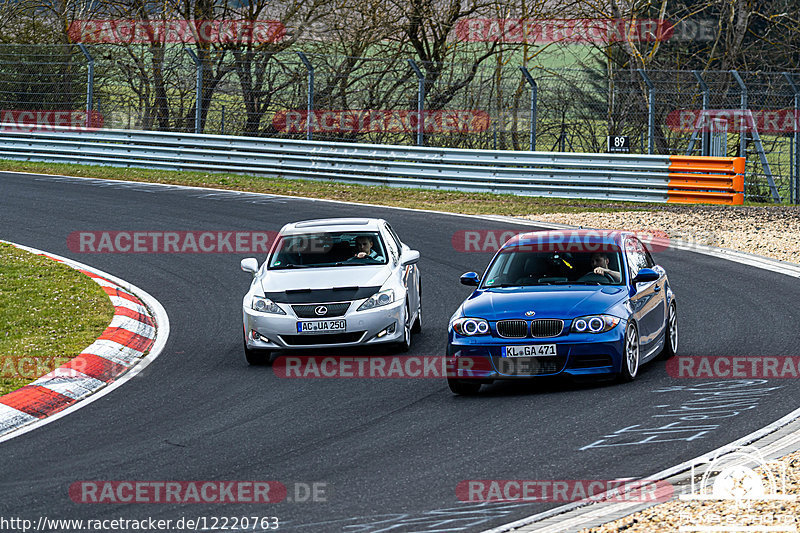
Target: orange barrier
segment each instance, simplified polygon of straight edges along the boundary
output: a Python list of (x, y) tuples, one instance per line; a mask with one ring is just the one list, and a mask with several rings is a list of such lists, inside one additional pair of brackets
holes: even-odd
[(744, 201), (744, 181), (745, 157), (712, 157), (690, 156), (670, 156), (668, 194), (667, 203), (707, 203), (733, 205), (742, 205)]

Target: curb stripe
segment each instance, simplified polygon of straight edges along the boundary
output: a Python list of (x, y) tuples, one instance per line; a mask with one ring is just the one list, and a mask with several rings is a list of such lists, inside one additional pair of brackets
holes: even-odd
[(137, 303), (127, 299), (114, 296), (110, 296), (111, 302), (114, 307), (124, 307), (144, 314), (148, 314), (148, 310), (141, 303)]
[(107, 382), (111, 381), (117, 376), (125, 371), (128, 367), (114, 362), (106, 358), (90, 353), (83, 353), (71, 360), (63, 366), (67, 368), (74, 369), (88, 376), (103, 382)]
[(151, 327), (155, 328), (155, 324), (150, 316), (135, 310), (121, 306), (117, 306), (115, 309), (115, 317), (127, 317)]
[(111, 287), (101, 286), (101, 287), (107, 295), (121, 298), (126, 299), (134, 303), (140, 304), (140, 301), (134, 296), (126, 291), (123, 290), (118, 287)]
[(108, 327), (97, 340), (108, 340), (113, 341), (138, 351), (143, 352), (147, 351), (153, 342), (153, 339), (125, 329), (117, 327)]
[(154, 339), (155, 335), (155, 328), (152, 326), (127, 316), (119, 315), (115, 315), (107, 328), (120, 328), (131, 331), (150, 340)]
[(81, 354), (95, 355), (126, 367), (132, 366), (139, 359), (143, 357), (143, 352), (134, 349), (123, 345), (117, 342), (109, 340), (98, 340), (90, 346), (85, 349)]
[(94, 390), (105, 385), (102, 381), (86, 376), (79, 378), (72, 376), (54, 376), (46, 379), (40, 378), (32, 383), (32, 385), (37, 385), (71, 398), (77, 400), (89, 394)]
[(39, 419), (4, 404), (0, 403), (0, 433), (4, 433), (37, 420)]
[(0, 397), (0, 403), (37, 418), (43, 418), (53, 413), (60, 411), (75, 402), (76, 400), (47, 388), (35, 385), (28, 385)]

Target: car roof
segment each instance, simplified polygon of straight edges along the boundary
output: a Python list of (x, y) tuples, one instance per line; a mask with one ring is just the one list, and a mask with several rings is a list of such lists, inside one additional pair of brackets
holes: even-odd
[(573, 245), (578, 247), (582, 244), (614, 244), (621, 248), (625, 238), (631, 236), (636, 237), (635, 233), (629, 231), (615, 230), (570, 229), (566, 230), (555, 230), (537, 231), (518, 234), (509, 239), (501, 248), (517, 246), (532, 246), (544, 244), (562, 244), (567, 248)]
[(379, 231), (382, 223), (384, 223), (384, 219), (366, 218), (333, 218), (305, 220), (287, 224), (280, 230), (280, 235), (336, 232), (359, 231)]

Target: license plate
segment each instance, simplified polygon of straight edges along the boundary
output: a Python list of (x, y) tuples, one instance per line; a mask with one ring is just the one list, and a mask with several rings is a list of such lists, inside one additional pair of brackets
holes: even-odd
[(297, 322), (297, 333), (325, 333), (344, 332), (346, 329), (346, 320), (340, 319), (342, 320), (328, 320), (304, 322)]
[(557, 356), (556, 344), (539, 344), (537, 345), (509, 346), (502, 346), (502, 357), (525, 357), (548, 356)]

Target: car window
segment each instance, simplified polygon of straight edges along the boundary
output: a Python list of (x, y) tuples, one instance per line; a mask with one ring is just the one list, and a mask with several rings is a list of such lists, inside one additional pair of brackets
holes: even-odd
[(655, 266), (656, 264), (647, 248), (646, 249), (645, 247), (644, 252), (646, 258), (647, 268), (651, 268)]
[(365, 232), (340, 232), (287, 235), (281, 236), (273, 249), (268, 263), (270, 270), (279, 269), (308, 268), (339, 266), (355, 266), (371, 264), (386, 264), (388, 255), (386, 245), (379, 232)]
[(634, 238), (630, 238), (626, 241), (625, 252), (631, 278), (635, 277), (642, 268), (650, 268), (646, 254), (646, 250), (640, 241)]
[(385, 226), (390, 235), (395, 242), (397, 247), (397, 250), (400, 251), (402, 250), (402, 243), (401, 241), (389, 224), (387, 223)]
[[(510, 246), (502, 250), (494, 259), (483, 278), (482, 288), (567, 284), (606, 285), (621, 285), (625, 276), (619, 271), (622, 260), (619, 247), (609, 245), (601, 251), (555, 252), (531, 251), (529, 246)], [(604, 265), (606, 272), (602, 274), (595, 272), (596, 267)], [(609, 272), (616, 272), (616, 277)]]

